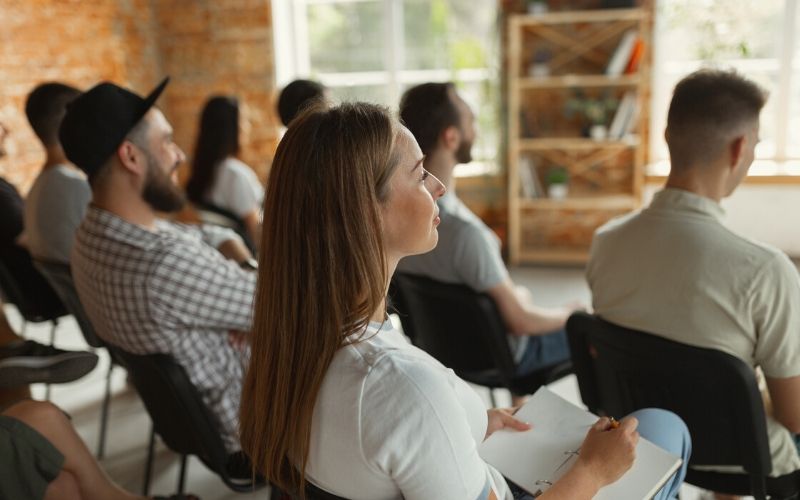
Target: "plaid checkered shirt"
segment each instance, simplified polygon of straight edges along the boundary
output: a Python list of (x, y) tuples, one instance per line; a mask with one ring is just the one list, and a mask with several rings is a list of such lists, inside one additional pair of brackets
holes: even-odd
[(245, 361), (250, 355), (230, 344), (229, 331), (250, 331), (256, 274), (242, 269), (234, 262), (223, 257), (216, 249), (222, 242), (235, 236), (230, 230), (212, 226), (192, 226), (157, 220), (155, 232), (133, 224), (107, 211), (91, 206), (77, 232), (71, 262), (77, 291), (89, 317), (99, 336), (108, 342), (134, 354), (165, 353), (172, 355), (185, 370), (213, 414), (218, 418), (226, 448), (230, 453), (240, 449), (237, 433), (241, 385)]

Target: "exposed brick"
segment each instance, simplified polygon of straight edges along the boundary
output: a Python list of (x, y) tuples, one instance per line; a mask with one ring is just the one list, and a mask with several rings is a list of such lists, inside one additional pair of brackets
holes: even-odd
[(250, 143), (243, 145), (243, 158), (264, 179), (278, 140), (278, 125), (274, 110), (274, 76), (270, 2), (266, 0), (0, 0), (0, 120), (11, 129), (8, 158), (0, 161), (0, 173), (26, 192), (43, 161), (43, 152), (25, 120), (23, 108), (26, 94), (38, 83), (56, 79), (85, 89), (102, 80), (110, 80), (144, 93), (166, 75), (171, 76), (171, 84), (159, 104), (174, 127), (177, 142), (189, 155), (193, 146), (201, 107), (209, 95), (216, 93), (234, 94), (247, 104), (252, 128)]

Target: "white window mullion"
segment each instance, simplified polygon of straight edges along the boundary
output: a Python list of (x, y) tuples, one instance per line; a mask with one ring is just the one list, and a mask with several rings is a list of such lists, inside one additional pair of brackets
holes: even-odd
[(787, 160), (788, 131), (791, 84), (795, 44), (795, 26), (797, 18), (797, 0), (785, 0), (782, 31), (777, 92), (773, 98), (779, 103), (776, 107), (776, 149), (775, 153), (777, 162)]
[(308, 24), (308, 12), (306, 0), (288, 0), (294, 4), (292, 11), (294, 18), (294, 24), (295, 28), (294, 32), (295, 38), (294, 38), (295, 68), (296, 73), (294, 78), (301, 77), (306, 78), (311, 76), (311, 69)]
[(388, 74), (388, 95), (389, 103), (393, 106), (399, 101), (400, 95), (400, 82), (399, 75), (405, 63), (405, 43), (403, 13), (403, 7), (402, 0), (384, 0), (385, 24), (384, 52), (386, 59), (386, 70)]

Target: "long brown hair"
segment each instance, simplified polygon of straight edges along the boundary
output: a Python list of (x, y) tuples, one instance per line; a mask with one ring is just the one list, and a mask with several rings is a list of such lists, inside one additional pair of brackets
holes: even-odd
[(334, 355), (348, 335), (365, 329), (371, 315), (383, 304), (388, 274), (382, 239), (379, 205), (388, 195), (390, 178), (398, 161), (393, 147), (398, 127), (385, 108), (363, 103), (344, 104), (330, 109), (320, 102), (296, 117), (278, 147), (266, 190), (251, 356), (243, 387), (240, 415), (240, 436), (243, 449), (250, 457), (256, 470), (278, 486), (303, 498), (313, 410), (321, 384)]

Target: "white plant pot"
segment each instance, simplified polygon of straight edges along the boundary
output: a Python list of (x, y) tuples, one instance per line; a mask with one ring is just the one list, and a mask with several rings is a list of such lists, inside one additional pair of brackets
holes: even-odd
[(549, 64), (545, 63), (534, 63), (529, 66), (528, 71), (528, 76), (534, 78), (542, 78), (550, 76), (550, 69)]
[(597, 141), (601, 141), (607, 139), (608, 133), (608, 128), (604, 125), (592, 125), (589, 130), (589, 134), (592, 139)]
[(549, 198), (561, 200), (566, 198), (568, 194), (568, 185), (564, 183), (557, 184), (550, 184), (547, 189), (548, 194)]
[(529, 3), (527, 9), (529, 14), (534, 15), (538, 15), (543, 14), (548, 12), (548, 7), (546, 3), (542, 2), (536, 2), (534, 3)]

